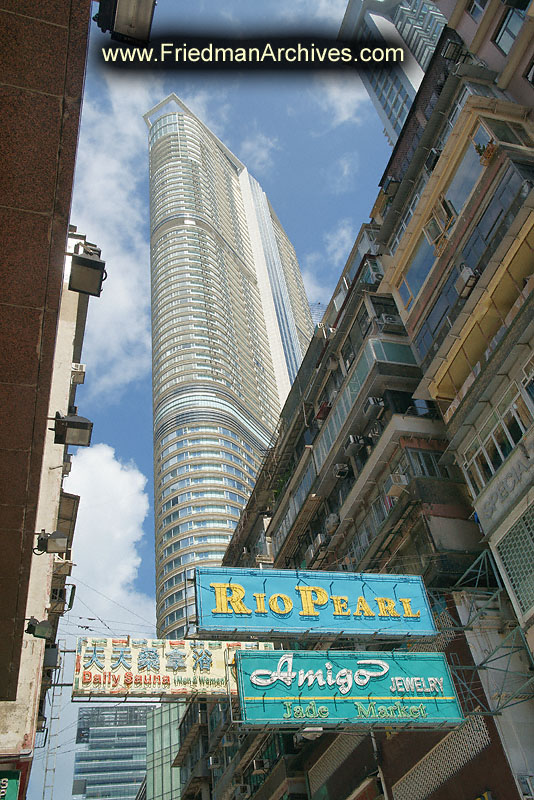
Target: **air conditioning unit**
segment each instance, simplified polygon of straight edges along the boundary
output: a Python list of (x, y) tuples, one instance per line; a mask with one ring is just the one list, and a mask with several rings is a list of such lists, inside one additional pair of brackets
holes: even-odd
[(397, 191), (400, 184), (400, 181), (392, 176), (387, 176), (382, 186), (382, 190), (387, 197), (394, 197)]
[(400, 316), (395, 314), (382, 314), (379, 318), (379, 325), (382, 331), (392, 333), (403, 333), (405, 329)]
[[(327, 539), (326, 534), (322, 533), (318, 533), (320, 534), (317, 534), (314, 540), (313, 545), (315, 553), (325, 545)], [(339, 518), (338, 521), (339, 523)]]
[(477, 277), (472, 269), (465, 264), (461, 267), (459, 276), (455, 283), (455, 289), (459, 296), (466, 298), (468, 296), (468, 292), (473, 288), (477, 280)]
[(210, 756), (208, 760), (208, 763), (209, 769), (217, 769), (221, 767), (221, 763), (219, 758), (216, 756)]
[(432, 148), (429, 152), (425, 162), (425, 168), (428, 172), (432, 172), (436, 165), (441, 155), (441, 150), (435, 149), (437, 148)]
[(384, 402), (383, 398), (379, 397), (368, 397), (364, 404), (363, 408), (363, 412), (366, 417), (371, 418), (375, 418), (381, 415), (383, 411), (384, 407)]
[(373, 284), (377, 284), (381, 282), (383, 278), (383, 274), (379, 271), (375, 269), (369, 268), (368, 277), (369, 275), (369, 283)]
[(270, 762), (266, 759), (253, 759), (252, 766), (253, 774), (265, 774), (269, 770), (270, 766)]
[(85, 379), (85, 375), (86, 367), (84, 364), (76, 363), (72, 363), (71, 372), (71, 380), (73, 384), (83, 384)]
[(405, 489), (409, 482), (408, 476), (398, 473), (391, 473), (386, 480), (384, 486), (385, 494), (389, 497), (399, 497)]
[(345, 478), (348, 475), (349, 469), (348, 465), (343, 463), (334, 464), (333, 471), (333, 476), (336, 480)]
[(326, 365), (327, 370), (332, 371), (336, 370), (338, 366), (338, 360), (335, 356), (331, 355), (328, 359)]
[(344, 450), (345, 455), (350, 457), (355, 455), (364, 444), (363, 438), (360, 436), (349, 435), (349, 436), (345, 443)]
[(306, 549), (304, 559), (307, 567), (311, 563), (314, 558), (315, 554), (315, 549), (313, 544)]
[[(331, 534), (338, 527), (340, 520), (338, 513), (332, 513), (327, 516), (325, 523), (325, 528), (327, 532)], [(319, 534), (320, 537), (323, 534)]]
[(234, 796), (235, 800), (244, 800), (244, 798), (248, 798), (250, 794), (250, 786), (247, 784), (237, 784), (234, 791)]

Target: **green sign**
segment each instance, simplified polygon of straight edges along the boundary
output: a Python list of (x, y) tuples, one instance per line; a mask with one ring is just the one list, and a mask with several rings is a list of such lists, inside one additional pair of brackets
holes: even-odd
[(20, 771), (0, 771), (0, 800), (17, 800), (19, 791)]
[(322, 727), (345, 725), (430, 727), (455, 726), (463, 721), (463, 716), (443, 653), (314, 651), (236, 652), (236, 657), (238, 690), (242, 721), (254, 725), (282, 727), (316, 724)]

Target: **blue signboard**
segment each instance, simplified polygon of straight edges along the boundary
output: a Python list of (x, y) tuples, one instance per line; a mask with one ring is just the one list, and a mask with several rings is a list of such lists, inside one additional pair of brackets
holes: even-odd
[(279, 651), (236, 651), (236, 660), (238, 691), (242, 721), (247, 724), (277, 727), (311, 725), (325, 727), (341, 725), (430, 727), (455, 726), (464, 720), (444, 655), (439, 653), (396, 652), (294, 651)]
[(197, 627), (200, 634), (228, 636), (249, 634), (268, 638), (298, 634), (314, 637), (337, 635), (391, 639), (436, 636), (436, 629), (423, 582), (419, 576), (288, 570), (197, 567), (195, 571)]

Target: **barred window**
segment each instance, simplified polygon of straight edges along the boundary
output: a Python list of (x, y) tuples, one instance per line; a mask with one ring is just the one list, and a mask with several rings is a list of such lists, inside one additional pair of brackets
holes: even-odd
[(531, 568), (534, 561), (534, 504), (532, 504), (525, 513), (512, 527), (497, 545), (497, 550), (522, 613), (527, 614), (534, 606), (534, 573)]
[(474, 496), (478, 495), (504, 462), (532, 424), (533, 416), (524, 399), (517, 384), (513, 382), (477, 436), (471, 441), (464, 454), (463, 468), (465, 476)]

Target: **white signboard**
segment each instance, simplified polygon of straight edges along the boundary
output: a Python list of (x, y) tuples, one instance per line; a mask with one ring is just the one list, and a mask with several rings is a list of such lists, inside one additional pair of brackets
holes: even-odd
[(270, 643), (151, 639), (127, 637), (120, 638), (79, 638), (77, 644), (72, 697), (146, 696), (179, 695), (186, 697), (196, 695), (210, 696), (227, 694), (225, 661), (232, 662), (235, 651), (239, 649), (254, 650), (269, 650), (273, 647)]

